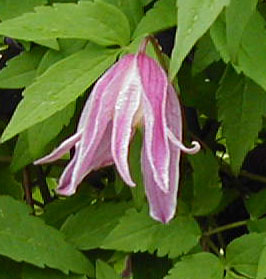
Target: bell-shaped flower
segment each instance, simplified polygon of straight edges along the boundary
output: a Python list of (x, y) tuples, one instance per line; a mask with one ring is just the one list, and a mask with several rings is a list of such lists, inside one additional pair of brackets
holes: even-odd
[(75, 146), (75, 154), (61, 176), (57, 190), (58, 194), (69, 195), (75, 193), (77, 187), (88, 173), (108, 165), (114, 164), (125, 183), (131, 186), (136, 186), (130, 175), (128, 161), (129, 145), (137, 126), (142, 126), (144, 130), (141, 165), (144, 179), (145, 189), (150, 209), (150, 215), (155, 219), (164, 223), (169, 222), (175, 214), (179, 174), (180, 151), (193, 154), (200, 150), (199, 142), (192, 142), (193, 148), (186, 148), (182, 143), (182, 116), (179, 101), (175, 91), (162, 67), (153, 59), (147, 56), (143, 50), (134, 55), (130, 54), (125, 56), (109, 69), (96, 83), (84, 108), (75, 134), (66, 140), (55, 150), (49, 155), (35, 162), (36, 165), (55, 161)]

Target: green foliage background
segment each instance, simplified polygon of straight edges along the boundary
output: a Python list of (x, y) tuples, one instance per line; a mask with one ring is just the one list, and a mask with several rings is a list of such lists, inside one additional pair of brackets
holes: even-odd
[[(0, 279), (34, 279), (38, 278), (75, 279), (97, 278), (104, 279), (128, 278), (124, 273), (127, 266), (133, 279), (237, 279), (241, 278), (256, 279), (266, 278), (266, 173), (253, 173), (244, 168), (248, 152), (261, 149), (265, 141), (266, 89), (266, 2), (261, 0), (81, 0), (0, 0), (0, 54), (5, 56), (9, 48), (4, 38), (9, 37), (24, 48), (18, 56), (8, 60), (6, 65), (0, 72), (0, 94), (7, 94), (8, 89), (23, 89), (23, 98), (19, 103), (11, 119), (0, 112), (0, 129), (2, 134), (0, 148)], [(132, 173), (139, 186), (131, 192), (112, 168), (101, 170), (84, 181), (76, 195), (66, 198), (58, 197), (54, 191), (59, 176), (69, 158), (65, 157), (59, 162), (45, 167), (33, 166), (32, 162), (51, 151), (60, 142), (74, 132), (82, 107), (94, 82), (123, 54), (135, 52), (141, 39), (148, 35), (164, 36), (170, 30), (176, 30), (174, 44), (169, 61), (169, 78), (179, 87), (181, 103), (192, 110), (193, 114), (188, 114), (185, 129), (186, 139), (196, 138), (201, 142), (203, 149), (199, 154), (182, 158), (180, 190), (176, 217), (166, 226), (149, 218), (141, 177), (139, 158), (141, 143), (141, 134), (137, 134), (131, 148), (130, 161)], [(266, 151), (254, 164), (263, 167)], [(249, 182), (249, 188), (245, 189), (245, 181)], [(151, 47), (150, 54), (156, 57)]]

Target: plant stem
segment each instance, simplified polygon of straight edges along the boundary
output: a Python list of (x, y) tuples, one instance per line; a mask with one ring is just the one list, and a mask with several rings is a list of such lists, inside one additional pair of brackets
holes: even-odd
[(38, 178), (39, 186), (42, 197), (44, 201), (44, 204), (46, 204), (52, 201), (53, 200), (50, 194), (50, 192), (48, 186), (46, 182), (46, 178), (42, 168), (41, 166), (37, 166), (36, 171), (37, 169), (37, 174)]
[(252, 179), (252, 180), (264, 183), (266, 183), (266, 177), (264, 176), (259, 175), (251, 173), (245, 170), (241, 170), (240, 172), (240, 176), (242, 176)]
[(22, 183), (24, 191), (25, 197), (26, 202), (32, 207), (34, 206), (34, 203), (32, 197), (31, 184), (30, 173), (28, 167), (25, 167), (23, 171), (23, 183)]
[(152, 44), (154, 48), (155, 52), (162, 67), (163, 67), (167, 74), (168, 70), (168, 67), (163, 56), (162, 52), (161, 47), (158, 42), (153, 36), (149, 36), (149, 40)]
[(209, 236), (215, 234), (228, 230), (236, 228), (242, 226), (246, 226), (249, 220), (249, 219), (247, 220), (239, 221), (234, 223), (228, 224), (214, 229), (204, 233), (203, 235), (205, 236)]

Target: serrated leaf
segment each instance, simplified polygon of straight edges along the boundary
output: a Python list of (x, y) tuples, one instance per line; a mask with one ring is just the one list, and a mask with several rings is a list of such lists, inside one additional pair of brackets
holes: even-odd
[[(7, 140), (38, 123), (43, 121), (64, 108), (82, 94), (116, 59), (117, 51), (100, 48), (90, 44), (86, 49), (80, 51), (61, 60), (52, 66), (29, 87), (24, 92), (24, 98), (17, 107), (16, 111), (2, 136), (2, 142)], [(42, 91), (42, 95), (38, 93)]]
[(202, 151), (195, 155), (189, 157), (189, 160), (192, 166), (193, 170), (193, 190), (192, 211), (193, 215), (197, 216), (206, 215), (213, 211), (219, 204), (221, 200), (222, 196), (219, 174), (218, 175), (219, 169), (218, 163), (215, 157), (210, 150), (205, 150), (207, 151)]
[(212, 40), (210, 36), (209, 32), (208, 32), (201, 38), (197, 45), (197, 47), (195, 53), (192, 67), (192, 71), (193, 75), (195, 75), (201, 72), (207, 68), (208, 66), (217, 61), (220, 59), (220, 56), (216, 49)]
[(55, 4), (52, 6), (35, 7), (35, 13), (28, 13), (16, 18), (5, 21), (0, 24), (0, 34), (11, 37), (28, 41), (43, 40), (61, 38), (73, 38), (90, 40), (101, 45), (125, 45), (129, 42), (130, 32), (129, 24), (125, 15), (118, 9), (114, 6), (100, 1), (95, 2), (82, 2), (78, 4), (67, 3)]
[(51, 151), (52, 148), (48, 145), (61, 131), (64, 127), (68, 125), (75, 111), (75, 105), (73, 102), (61, 111), (57, 112), (53, 115), (47, 119), (42, 122), (37, 124), (20, 134), (19, 138), (16, 144), (11, 164), (11, 168), (14, 173), (23, 167)]
[(146, 251), (153, 252), (157, 250), (157, 254), (159, 257), (167, 255), (171, 258), (174, 258), (186, 253), (197, 244), (200, 236), (200, 231), (198, 226), (194, 219), (189, 217), (178, 217), (172, 221), (167, 225), (162, 224), (151, 219), (146, 208), (145, 208), (140, 212), (138, 212), (134, 209), (130, 209), (126, 212), (125, 216), (120, 219), (120, 222), (108, 236), (102, 244), (102, 248), (129, 252)]
[(184, 1), (178, 0), (178, 20), (177, 25), (178, 27), (176, 35), (175, 44), (172, 54), (170, 64), (169, 75), (171, 80), (173, 80), (179, 69), (184, 59), (198, 39), (207, 31), (220, 13), (225, 6), (229, 4), (229, 0), (190, 0)]
[(22, 88), (30, 85), (35, 77), (38, 66), (45, 52), (44, 48), (36, 47), (29, 52), (24, 52), (12, 59), (7, 62), (7, 66), (0, 71), (0, 88)]
[(212, 254), (205, 252), (191, 255), (182, 258), (182, 260), (177, 262), (173, 268), (169, 271), (170, 275), (166, 276), (165, 279), (174, 279), (178, 278), (183, 279), (220, 279), (224, 278), (224, 272), (223, 265), (219, 258)]
[(225, 137), (232, 168), (234, 172), (238, 172), (247, 153), (253, 146), (255, 140), (262, 125), (262, 116), (265, 112), (266, 96), (262, 88), (261, 88), (252, 81), (242, 75), (238, 75), (230, 66), (226, 72), (220, 87), (217, 92), (218, 108), (218, 116), (220, 121), (222, 121), (223, 133)]
[(0, 172), (0, 195), (9, 195), (18, 200), (22, 200), (23, 196), (22, 185), (18, 182), (15, 180), (14, 176), (11, 172), (9, 168), (10, 167), (1, 167)]
[(173, 27), (177, 24), (177, 17), (176, 0), (161, 0), (157, 2), (156, 2), (153, 8), (149, 10), (139, 23), (133, 35), (133, 38), (136, 38), (142, 35), (156, 33), (163, 30)]
[(102, 203), (88, 206), (75, 214), (69, 217), (63, 226), (61, 230), (65, 235), (67, 240), (73, 244), (76, 247), (83, 250), (88, 250), (100, 247), (102, 243), (109, 233), (115, 228), (118, 223), (120, 218), (124, 215), (125, 210), (128, 209), (129, 205), (123, 202), (118, 203)]
[(257, 218), (261, 217), (262, 215), (266, 214), (266, 206), (265, 202), (266, 198), (266, 190), (264, 189), (257, 193), (251, 194), (248, 200), (245, 201), (245, 204), (248, 211), (252, 217)]
[(99, 259), (96, 263), (96, 279), (119, 279), (122, 277), (116, 273), (113, 268), (104, 262), (100, 260)]
[(226, 250), (226, 263), (227, 267), (236, 271), (240, 274), (248, 277), (249, 278), (255, 278), (258, 266), (258, 262), (261, 254), (265, 246), (265, 240), (266, 234), (251, 233), (251, 234), (245, 235), (234, 240), (229, 244)]
[(226, 32), (228, 45), (228, 49), (232, 60), (237, 64), (238, 63), (237, 58), (243, 34), (246, 28), (248, 22), (250, 18), (255, 11), (258, 0), (231, 0), (229, 5), (226, 10)]
[(56, 270), (45, 268), (46, 269), (41, 269), (31, 265), (26, 265), (24, 264), (22, 271), (22, 278), (25, 279), (49, 279), (47, 278), (56, 279), (86, 279), (88, 278), (84, 275), (76, 275), (72, 274), (68, 275), (62, 273)]
[(42, 268), (46, 265), (52, 268), (58, 269), (66, 273), (71, 271), (92, 276), (93, 272), (93, 267), (86, 257), (75, 249), (65, 241), (63, 235), (55, 229), (44, 224), (41, 219), (29, 215), (30, 211), (26, 205), (7, 196), (0, 197), (0, 254), (9, 257), (16, 261), (24, 261)]
[(26, 12), (28, 12), (33, 11), (34, 7), (43, 5), (47, 3), (47, 0), (22, 0), (24, 1), (18, 0), (0, 0), (0, 8), (1, 6), (0, 13), (0, 18), (1, 20), (5, 20), (16, 17)]

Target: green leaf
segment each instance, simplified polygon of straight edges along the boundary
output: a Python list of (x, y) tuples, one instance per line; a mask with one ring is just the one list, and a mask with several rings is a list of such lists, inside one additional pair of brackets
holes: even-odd
[(72, 214), (74, 214), (78, 212), (83, 208), (91, 203), (92, 199), (90, 195), (91, 193), (87, 190), (91, 188), (85, 187), (81, 187), (81, 189), (74, 195), (70, 197), (67, 197), (63, 199), (58, 199), (51, 202), (46, 205), (44, 209), (44, 213), (40, 216), (44, 220), (47, 225), (53, 226), (57, 228), (60, 228), (67, 218), (68, 217)]
[(259, 259), (257, 274), (256, 279), (265, 279), (266, 277), (266, 264), (265, 266), (266, 260), (266, 249), (265, 244), (266, 246), (266, 241), (264, 241), (264, 249), (263, 249)]
[[(117, 51), (99, 48), (93, 45), (89, 45), (86, 49), (80, 51), (54, 64), (29, 87), (24, 92), (24, 99), (20, 102), (14, 115), (2, 136), (2, 142), (7, 140), (38, 123), (43, 121), (64, 108), (76, 99), (114, 62), (118, 53)], [(42, 91), (42, 95), (38, 93)]]
[(140, 160), (141, 162), (141, 155), (142, 137), (141, 132), (140, 130), (136, 130), (133, 141), (131, 143), (130, 149), (129, 162), (132, 173), (132, 177), (135, 183), (136, 183), (136, 187), (130, 187), (134, 202), (136, 208), (139, 210), (141, 209), (145, 202), (145, 187), (144, 189), (142, 174)]
[(195, 155), (188, 157), (194, 171), (193, 174), (194, 194), (193, 192), (192, 211), (193, 215), (197, 216), (206, 215), (213, 211), (219, 204), (221, 200), (222, 196), (219, 174), (218, 175), (219, 169), (218, 162), (215, 157), (210, 150), (205, 150), (207, 151), (202, 151)]
[(34, 7), (43, 5), (47, 3), (47, 0), (22, 0), (24, 1), (18, 0), (0, 0), (0, 8), (1, 6), (0, 13), (0, 18), (2, 21), (8, 19), (16, 17), (24, 13), (28, 12), (33, 11)]
[(211, 38), (209, 32), (208, 32), (199, 40), (195, 53), (192, 67), (192, 71), (193, 75), (195, 75), (201, 72), (207, 68), (208, 66), (217, 61), (220, 60), (220, 55), (217, 51)]
[(223, 18), (222, 14), (221, 14), (210, 28), (210, 34), (214, 44), (217, 50), (220, 54), (225, 63), (228, 63), (230, 60), (230, 56), (227, 45), (226, 34), (226, 28), (225, 21)]
[(46, 52), (42, 58), (37, 70), (37, 76), (39, 76), (45, 72), (49, 67), (57, 62), (62, 59), (77, 52), (82, 49), (84, 49), (87, 44), (87, 41), (82, 40), (70, 39), (58, 39), (58, 43), (60, 51), (56, 51), (51, 49)]
[(15, 180), (14, 176), (11, 172), (9, 168), (10, 167), (1, 167), (0, 172), (0, 195), (9, 195), (16, 199), (21, 200), (22, 200), (23, 196), (22, 185)]
[(117, 274), (114, 270), (114, 269), (104, 262), (100, 260), (99, 259), (96, 263), (96, 279), (120, 279), (121, 277), (121, 276)]
[[(237, 64), (233, 64), (237, 72), (243, 72), (247, 76), (253, 80), (258, 84), (266, 91), (266, 81), (265, 77), (266, 57), (265, 49), (266, 45), (266, 33), (265, 29), (266, 23), (263, 17), (256, 11), (250, 18), (244, 32), (242, 36), (241, 44), (239, 49), (238, 58)], [(227, 64), (230, 60), (230, 55), (227, 42), (226, 35), (226, 26), (225, 22), (222, 17), (219, 17), (213, 25), (210, 33), (213, 41), (217, 49), (220, 53), (223, 59)]]
[(164, 279), (174, 279), (178, 278), (183, 279), (221, 279), (225, 277), (223, 277), (224, 271), (222, 262), (214, 255), (206, 252), (195, 254), (184, 257), (181, 261), (177, 262), (174, 267), (170, 270), (170, 274)]
[(263, 218), (259, 219), (254, 219), (249, 221), (248, 224), (248, 228), (249, 232), (254, 232), (261, 233), (266, 232), (266, 218)]
[(111, 231), (115, 228), (118, 223), (120, 218), (123, 217), (125, 210), (130, 206), (126, 203), (119, 202), (121, 203), (101, 203), (94, 205), (89, 205), (88, 207), (84, 208), (75, 214), (69, 217), (63, 226), (61, 230), (65, 235), (67, 240), (73, 244), (76, 247), (83, 250), (88, 250), (100, 247), (103, 241)]
[(157, 255), (161, 257), (167, 254), (170, 258), (174, 258), (186, 253), (197, 244), (200, 236), (200, 231), (198, 226), (194, 219), (189, 217), (178, 217), (166, 225), (160, 223), (151, 219), (145, 207), (141, 212), (138, 212), (134, 209), (130, 209), (126, 212), (125, 216), (120, 219), (120, 222), (112, 232), (108, 236), (102, 244), (102, 248), (108, 249), (112, 249), (129, 252), (146, 251), (153, 252), (157, 250)]
[(49, 144), (61, 131), (64, 127), (68, 125), (75, 111), (75, 104), (71, 103), (65, 108), (61, 111), (57, 112), (53, 115), (47, 119), (42, 122), (37, 124), (20, 134), (19, 138), (15, 147), (14, 154), (12, 159), (11, 168), (13, 172), (17, 171), (26, 165), (41, 157), (52, 150), (54, 147), (52, 144), (52, 149)]
[(73, 4), (69, 3), (63, 4), (55, 4), (52, 6), (44, 6), (35, 8), (35, 13), (28, 13), (16, 18), (2, 22), (0, 25), (0, 34), (11, 37), (28, 41), (43, 40), (61, 38), (73, 38), (90, 40), (101, 45), (127, 45), (130, 37), (130, 29), (128, 21), (125, 15), (116, 7), (100, 1), (95, 2), (82, 2), (78, 4)]
[(23, 203), (13, 200), (12, 198), (3, 196), (0, 200), (0, 254), (9, 257), (16, 261), (24, 261), (42, 268), (46, 265), (49, 267), (61, 270), (65, 273), (72, 271), (78, 273), (92, 275), (93, 273), (93, 267), (86, 257), (76, 250), (64, 240), (63, 234), (53, 228), (46, 225), (39, 218), (31, 216), (29, 208)]
[(265, 240), (266, 234), (251, 233), (251, 234), (245, 235), (232, 241), (228, 246), (226, 250), (226, 264), (227, 268), (237, 271), (240, 274), (249, 278), (255, 278), (258, 266), (259, 258), (265, 246)]
[(169, 76), (172, 81), (181, 66), (182, 62), (193, 46), (196, 42), (210, 27), (222, 10), (229, 2), (228, 0), (190, 0), (184, 1), (178, 0), (178, 24), (177, 22), (178, 27), (176, 35), (175, 44), (172, 54), (170, 63)]
[(250, 18), (255, 11), (258, 0), (231, 0), (229, 5), (226, 10), (226, 32), (228, 45), (228, 49), (232, 60), (237, 64), (237, 57), (241, 43), (242, 37), (247, 25)]
[(264, 189), (257, 193), (251, 194), (248, 200), (245, 201), (245, 204), (247, 209), (251, 216), (255, 218), (259, 218), (260, 217), (266, 213), (266, 206), (265, 202), (266, 198), (266, 190)]
[(140, 0), (102, 0), (108, 3), (112, 4), (116, 6), (127, 16), (131, 29), (132, 33), (133, 32), (141, 19), (143, 15), (143, 10), (142, 6), (143, 6)]
[(41, 269), (34, 266), (28, 265), (24, 265), (22, 271), (22, 278), (25, 279), (49, 279), (47, 278), (56, 279), (86, 279), (88, 278), (84, 275), (72, 275), (74, 274), (67, 275), (60, 272), (56, 270), (45, 268), (46, 269)]
[(265, 53), (266, 45), (266, 22), (262, 16), (256, 11), (250, 19), (246, 27), (241, 44), (241, 51), (239, 54), (239, 70), (243, 71), (247, 76), (253, 80), (258, 84), (266, 91), (266, 80), (265, 76), (266, 60), (266, 51)]
[(153, 8), (149, 10), (139, 23), (133, 35), (133, 39), (143, 35), (148, 34), (156, 33), (163, 30), (176, 26), (177, 21), (177, 17), (176, 0), (161, 0), (157, 2), (156, 2)]
[(232, 168), (234, 172), (238, 172), (242, 164), (244, 158), (247, 153), (253, 146), (262, 125), (262, 116), (265, 112), (266, 96), (263, 89), (247, 78), (242, 75), (237, 75), (231, 67), (229, 67), (226, 72), (224, 77), (223, 77), (221, 85), (217, 92), (218, 108), (218, 112), (219, 120), (222, 121), (223, 133), (225, 137)]
[(44, 54), (44, 48), (39, 47), (35, 47), (29, 52), (24, 52), (12, 59), (7, 62), (7, 66), (0, 71), (0, 88), (22, 88), (27, 86), (31, 84), (35, 77), (37, 68)]
[[(56, 50), (59, 50), (59, 47), (57, 39), (47, 39), (43, 40), (35, 40), (36, 43), (43, 46)], [(25, 41), (23, 41), (27, 43), (29, 42)]]

